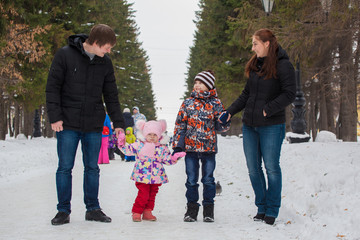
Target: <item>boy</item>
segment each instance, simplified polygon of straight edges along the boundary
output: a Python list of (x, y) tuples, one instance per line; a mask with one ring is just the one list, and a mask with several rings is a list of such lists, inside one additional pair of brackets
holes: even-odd
[(199, 161), (201, 161), (202, 167), (203, 199), (202, 203), (203, 207), (203, 218), (204, 222), (214, 222), (214, 199), (216, 192), (215, 181), (213, 174), (215, 167), (215, 155), (217, 152), (217, 140), (216, 131), (227, 131), (230, 126), (230, 122), (223, 125), (218, 121), (219, 114), (224, 111), (224, 107), (217, 95), (216, 89), (214, 87), (215, 80), (214, 73), (211, 70), (203, 71), (197, 74), (194, 80), (194, 87), (189, 98), (182, 103), (175, 124), (173, 145), (174, 153), (184, 151), (186, 152), (185, 162), (187, 178), (186, 184), (187, 211), (184, 217), (184, 222), (196, 222), (200, 204), (198, 203), (199, 197), (198, 188), (199, 170), (200, 166)]

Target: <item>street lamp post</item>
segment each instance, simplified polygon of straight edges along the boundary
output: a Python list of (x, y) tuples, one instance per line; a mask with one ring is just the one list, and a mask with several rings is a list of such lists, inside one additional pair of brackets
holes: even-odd
[(295, 73), (296, 83), (296, 96), (294, 101), (292, 105), (295, 107), (292, 110), (293, 115), (293, 119), (290, 124), (292, 131), (293, 134), (290, 134), (288, 137), (290, 143), (295, 143), (308, 142), (310, 138), (310, 136), (309, 135), (305, 133), (306, 126), (305, 115), (306, 110), (304, 108), (306, 101), (304, 97), (304, 95), (301, 89), (300, 65), (300, 64), (297, 60)]
[(266, 14), (269, 15), (271, 12), (274, 4), (274, 0), (261, 0)]
[[(305, 116), (305, 112), (304, 106), (306, 102), (304, 95), (301, 89), (300, 66), (299, 60), (298, 62), (297, 60), (295, 74), (296, 80), (296, 97), (293, 103), (294, 108), (292, 109), (293, 115), (293, 119), (290, 125), (293, 133), (288, 135), (289, 142), (292, 143), (308, 142), (310, 138), (308, 134), (305, 133), (306, 125)], [(265, 13), (266, 13), (268, 17), (273, 8), (274, 0), (261, 0), (264, 8)]]

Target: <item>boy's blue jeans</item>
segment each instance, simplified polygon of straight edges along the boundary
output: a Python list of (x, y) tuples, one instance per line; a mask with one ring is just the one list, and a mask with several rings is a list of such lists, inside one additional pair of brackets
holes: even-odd
[(65, 212), (70, 214), (71, 212), (72, 180), (72, 170), (74, 166), (75, 157), (79, 141), (81, 141), (83, 155), (84, 173), (83, 185), (84, 197), (84, 202), (88, 211), (94, 210), (100, 208), (98, 199), (99, 181), (99, 174), (100, 170), (98, 166), (98, 160), (102, 137), (101, 132), (90, 132), (88, 133), (70, 130), (65, 130), (56, 133), (57, 137), (57, 148), (59, 160), (56, 175), (56, 182), (58, 199), (58, 203), (57, 207), (58, 211)]
[(214, 198), (216, 193), (215, 180), (213, 173), (215, 169), (216, 164), (215, 159), (215, 153), (207, 153), (187, 152), (185, 158), (186, 172), (187, 176), (187, 180), (185, 185), (187, 189), (186, 193), (187, 203), (197, 203), (199, 199), (199, 194), (198, 190), (199, 186), (198, 182), (199, 178), (200, 160), (201, 162), (201, 168), (202, 176), (201, 181), (203, 184), (203, 198), (202, 205), (214, 204)]
[[(280, 155), (282, 143), (285, 135), (285, 124), (278, 124), (280, 125), (275, 125), (256, 127), (250, 127), (243, 124), (243, 146), (250, 178), (255, 195), (255, 204), (258, 208), (258, 213), (264, 213), (268, 216), (277, 218), (281, 203), (282, 175), (280, 165)], [(264, 161), (264, 165), (266, 170), (268, 187), (267, 188), (263, 170), (262, 169), (262, 161)]]

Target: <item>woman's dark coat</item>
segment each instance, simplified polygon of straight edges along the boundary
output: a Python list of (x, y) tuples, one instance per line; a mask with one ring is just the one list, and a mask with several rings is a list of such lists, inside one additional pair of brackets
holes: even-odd
[[(285, 123), (285, 107), (292, 103), (295, 99), (296, 89), (295, 74), (293, 66), (290, 62), (287, 53), (279, 46), (277, 69), (277, 78), (264, 79), (264, 76), (260, 76), (255, 72), (250, 72), (249, 78), (245, 87), (240, 96), (232, 104), (227, 110), (232, 116), (239, 112), (245, 108), (242, 119), (243, 123), (252, 127), (265, 126)], [(258, 58), (258, 66), (261, 70), (263, 64), (264, 58)], [(267, 115), (267, 116), (262, 115), (264, 109)]]

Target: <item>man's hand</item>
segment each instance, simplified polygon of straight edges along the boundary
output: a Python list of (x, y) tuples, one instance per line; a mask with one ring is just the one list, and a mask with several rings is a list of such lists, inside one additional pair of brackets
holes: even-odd
[(51, 126), (52, 130), (58, 132), (63, 131), (63, 121), (61, 120), (59, 121), (58, 121), (54, 123), (51, 124)]
[(120, 132), (124, 133), (124, 130), (121, 128), (115, 128), (116, 137), (118, 138), (119, 136), (119, 134)]

